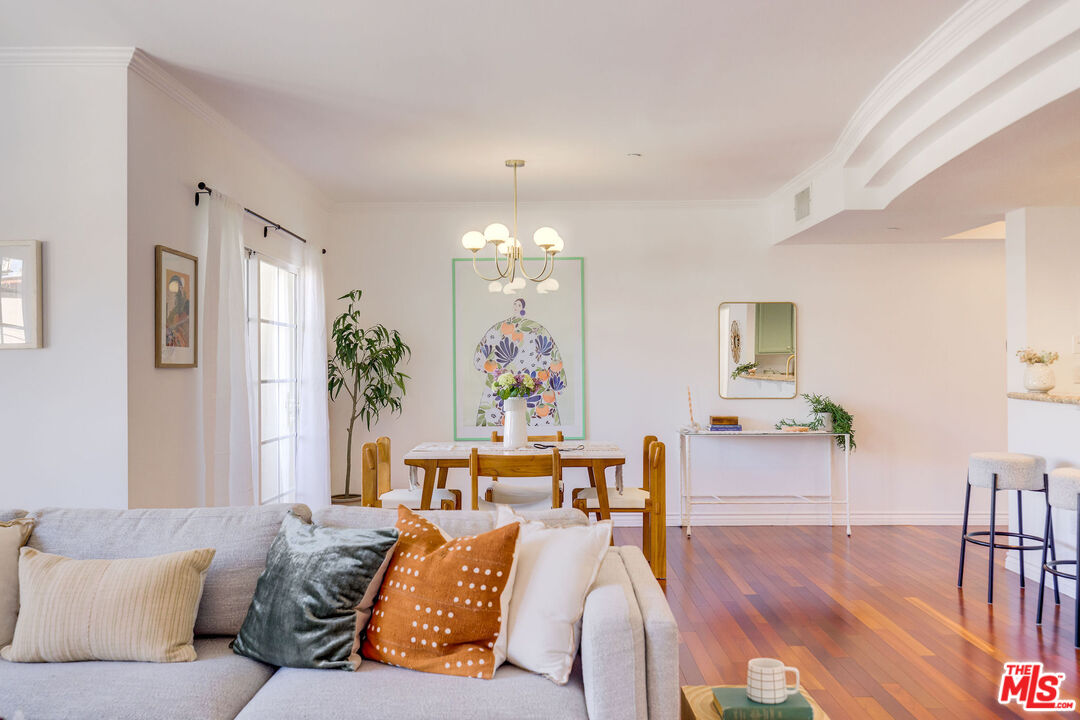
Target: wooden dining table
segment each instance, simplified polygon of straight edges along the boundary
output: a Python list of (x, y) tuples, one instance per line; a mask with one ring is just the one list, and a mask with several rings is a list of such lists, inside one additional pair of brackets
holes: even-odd
[[(410, 484), (414, 487), (422, 486), (421, 509), (429, 510), (435, 488), (445, 488), (450, 468), (468, 468), (471, 450), (476, 447), (481, 454), (509, 456), (551, 454), (551, 447), (559, 448), (562, 468), (587, 468), (591, 487), (596, 487), (601, 518), (610, 519), (606, 473), (608, 468), (614, 468), (615, 487), (620, 493), (623, 485), (622, 471), (626, 461), (626, 454), (615, 443), (591, 441), (568, 441), (552, 443), (530, 443), (522, 448), (506, 451), (502, 443), (457, 441), (453, 442), (427, 442), (419, 444), (404, 456), (404, 463), (409, 469)], [(472, 506), (477, 507), (480, 499), (474, 496)], [(421, 468), (424, 472), (422, 481), (417, 478)]]

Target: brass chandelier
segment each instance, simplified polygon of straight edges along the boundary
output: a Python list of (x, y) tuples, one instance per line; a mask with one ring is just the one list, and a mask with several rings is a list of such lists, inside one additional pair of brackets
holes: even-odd
[[(537, 291), (542, 294), (559, 289), (558, 282), (552, 276), (555, 257), (563, 248), (563, 240), (552, 227), (541, 227), (533, 235), (534, 242), (544, 253), (544, 265), (536, 275), (531, 275), (525, 270), (522, 245), (518, 237), (518, 203), (517, 170), (525, 165), (525, 161), (518, 159), (505, 160), (505, 165), (513, 170), (514, 204), (513, 233), (502, 223), (491, 223), (482, 231), (473, 230), (463, 234), (462, 245), (473, 253), (473, 268), (478, 276), (489, 282), (488, 291), (512, 294), (526, 287), (526, 279), (538, 283)], [(494, 262), (497, 275), (490, 277), (481, 272), (477, 259), (477, 253), (489, 244), (493, 246)], [(506, 280), (505, 286), (500, 280)]]

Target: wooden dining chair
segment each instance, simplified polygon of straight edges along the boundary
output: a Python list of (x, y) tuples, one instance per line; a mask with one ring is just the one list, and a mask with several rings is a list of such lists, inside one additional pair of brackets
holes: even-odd
[[(413, 510), (421, 509), (422, 489), (409, 487), (393, 489), (391, 482), (391, 463), (390, 438), (382, 436), (374, 443), (365, 443), (361, 448), (362, 466), (362, 506), (395, 508), (401, 504)], [(432, 506), (448, 510), (461, 509), (461, 491), (456, 489), (437, 488), (432, 495)]]
[[(524, 486), (517, 484), (499, 483), (499, 477), (489, 477), (493, 484), (485, 490), (484, 499), (488, 502), (518, 506), (533, 505), (538, 506), (548, 498), (548, 491), (546, 487), (540, 486)], [(541, 443), (564, 442), (563, 434), (561, 430), (552, 435), (527, 435), (527, 443)], [(496, 429), (491, 432), (491, 442), (500, 444), (504, 438)], [(558, 507), (562, 506), (564, 500), (561, 490), (558, 499)]]
[[(538, 442), (542, 443), (549, 442), (564, 442), (563, 432), (561, 430), (552, 435), (531, 435), (527, 436), (527, 442), (532, 443)], [(503, 441), (503, 436), (497, 430), (493, 430), (491, 434), (491, 442), (497, 443)]]
[(473, 447), (471, 452), (469, 466), (472, 496), (472, 509), (479, 509), (479, 477), (499, 478), (494, 485), (502, 484), (501, 478), (536, 478), (550, 477), (550, 485), (545, 490), (545, 496), (549, 501), (552, 508), (560, 507), (562, 498), (562, 469), (560, 453), (557, 448), (552, 448), (551, 454), (507, 455), (481, 455), (478, 448)]
[[(624, 488), (621, 493), (614, 487), (608, 487), (607, 492), (609, 508), (611, 513), (641, 513), (643, 518), (642, 533), (643, 552), (648, 560), (657, 579), (664, 579), (666, 575), (666, 510), (665, 506), (666, 482), (666, 451), (664, 443), (657, 440), (656, 436), (650, 435), (643, 439), (643, 478), (641, 488)], [(599, 520), (600, 510), (596, 487), (574, 489), (572, 496), (572, 505), (586, 514), (595, 512)]]

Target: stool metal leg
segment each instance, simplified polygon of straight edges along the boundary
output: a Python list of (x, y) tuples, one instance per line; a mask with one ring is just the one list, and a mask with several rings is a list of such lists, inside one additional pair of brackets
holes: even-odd
[(1077, 495), (1077, 534), (1076, 538), (1077, 542), (1076, 548), (1077, 552), (1076, 577), (1074, 588), (1074, 647), (1080, 648), (1080, 494)]
[(987, 599), (988, 604), (993, 604), (994, 559), (995, 533), (996, 509), (996, 498), (998, 477), (995, 472), (992, 476), (989, 540), (988, 588)]
[[(1023, 519), (1022, 490), (1017, 490), (1018, 526), (1018, 530), (1021, 536), (1024, 534), (1023, 524)], [(1025, 590), (1025, 576), (1026, 572), (1025, 552), (1018, 551), (1020, 568), (1020, 588)], [(1023, 545), (1023, 539), (1021, 538), (1018, 544)]]
[[(1049, 546), (1050, 560), (1056, 563), (1056, 551), (1052, 518), (1052, 509), (1049, 503), (1048, 480), (1044, 474), (1044, 496), (1046, 507), (1047, 522), (1046, 520), (1047, 529), (1044, 535), (1044, 542)], [(1055, 605), (1060, 605), (1059, 580), (1057, 574), (1052, 574), (1054, 589)], [(1045, 551), (1042, 564), (1046, 564)]]
[[(1049, 544), (1048, 540), (1044, 545), (1042, 552), (1041, 558), (1038, 601), (1036, 619), (1036, 626), (1041, 625), (1042, 621), (1047, 555)], [(1044, 537), (1049, 539), (1051, 530), (1051, 518), (1049, 505), (1047, 503), (1047, 510), (1044, 528)]]
[(962, 587), (964, 570), (965, 551), (967, 542), (968, 522), (971, 488), (970, 482), (968, 482), (966, 488), (964, 510), (962, 526), (962, 532), (959, 567), (957, 585), (958, 587)]

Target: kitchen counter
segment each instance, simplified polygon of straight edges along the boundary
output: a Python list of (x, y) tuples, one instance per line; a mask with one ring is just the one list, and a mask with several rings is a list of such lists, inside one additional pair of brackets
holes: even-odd
[(1065, 404), (1080, 405), (1080, 395), (1055, 394), (1027, 392), (1008, 392), (1007, 397), (1011, 399), (1060, 404)]

